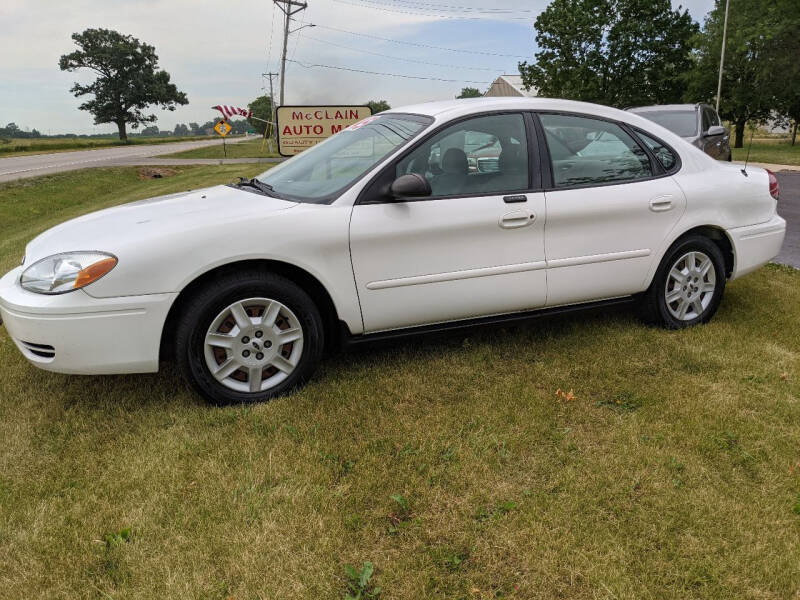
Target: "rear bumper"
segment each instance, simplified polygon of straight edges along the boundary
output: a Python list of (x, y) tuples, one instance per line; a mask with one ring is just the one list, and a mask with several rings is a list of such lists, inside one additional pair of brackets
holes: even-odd
[(15, 344), (30, 363), (45, 370), (75, 374), (113, 374), (158, 371), (158, 366), (161, 335), (167, 314), (176, 294), (161, 294), (97, 299), (80, 290), (62, 295), (48, 296), (29, 292), (21, 288), (18, 283), (21, 268), (16, 268), (0, 279), (0, 314), (4, 325)]
[(762, 266), (778, 255), (782, 246), (786, 230), (786, 221), (776, 214), (771, 220), (761, 224), (731, 229), (728, 231), (734, 247), (735, 267), (732, 279), (736, 278), (751, 272)]

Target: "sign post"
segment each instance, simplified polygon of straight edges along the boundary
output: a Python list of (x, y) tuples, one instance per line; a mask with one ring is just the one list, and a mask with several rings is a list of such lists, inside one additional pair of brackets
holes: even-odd
[(226, 146), (225, 142), (225, 138), (232, 128), (225, 120), (219, 122), (214, 126), (214, 130), (222, 137), (223, 143), (223, 147), (224, 157), (227, 158)]
[(279, 106), (276, 111), (278, 151), (282, 156), (293, 156), (358, 122), (373, 115), (369, 106)]

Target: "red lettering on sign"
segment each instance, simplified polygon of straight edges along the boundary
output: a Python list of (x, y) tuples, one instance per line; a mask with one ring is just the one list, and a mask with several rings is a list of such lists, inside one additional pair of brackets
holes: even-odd
[(294, 120), (302, 120), (303, 118), (303, 113), (301, 112), (292, 112), (291, 115), (291, 119)]
[(332, 135), (342, 130), (342, 126), (340, 123), (339, 125), (333, 124), (331, 127), (331, 133)]

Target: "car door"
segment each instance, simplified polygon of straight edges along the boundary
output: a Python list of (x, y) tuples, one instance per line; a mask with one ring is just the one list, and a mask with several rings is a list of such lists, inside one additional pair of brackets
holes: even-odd
[[(723, 133), (713, 138), (716, 150), (716, 158), (719, 160), (729, 160), (731, 156), (730, 139), (729, 133), (726, 128)], [(717, 112), (713, 108), (709, 107), (707, 109), (710, 114), (709, 118), (712, 124), (718, 126), (722, 126), (721, 120)]]
[[(647, 274), (652, 262), (660, 258), (655, 254), (685, 209), (685, 197), (666, 169), (656, 162), (628, 130), (615, 122), (578, 115), (544, 114), (539, 117), (550, 160), (551, 177), (546, 194), (547, 225), (545, 247), (548, 266), (548, 306), (567, 304), (623, 296), (643, 291)], [(678, 160), (673, 156), (673, 167)]]
[[(521, 113), (495, 113), (466, 118), (443, 127), (389, 166), (365, 189), (353, 210), (350, 229), (352, 263), (366, 332), (370, 332), (527, 310), (545, 305), (547, 295), (544, 248), (544, 194), (540, 191), (539, 166), (530, 162), (534, 157), (532, 118)], [(418, 173), (430, 181), (432, 195), (396, 202), (386, 194), (394, 178), (409, 173)]]

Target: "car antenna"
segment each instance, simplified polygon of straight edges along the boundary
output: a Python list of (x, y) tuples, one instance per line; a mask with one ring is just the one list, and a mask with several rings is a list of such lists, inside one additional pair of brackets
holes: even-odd
[(748, 174), (746, 170), (753, 141), (755, 130), (754, 126), (751, 131), (751, 138), (748, 147), (746, 158), (743, 168), (741, 169), (741, 173), (747, 178)]

